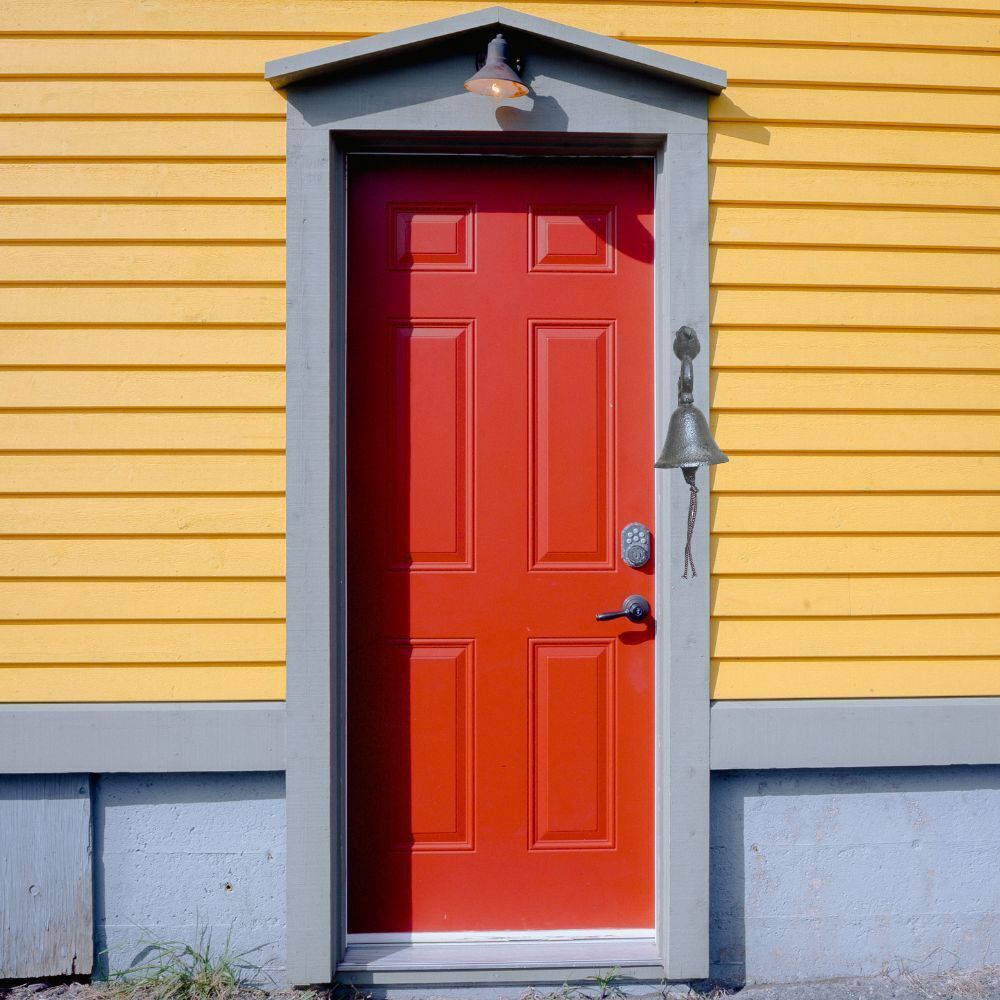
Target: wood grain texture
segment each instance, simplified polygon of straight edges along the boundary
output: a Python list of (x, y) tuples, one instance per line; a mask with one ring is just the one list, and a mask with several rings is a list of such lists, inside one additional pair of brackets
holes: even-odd
[(93, 906), (91, 850), (91, 806), (89, 777), (86, 773), (38, 776), (0, 776), (0, 920), (0, 979), (20, 979), (89, 974), (92, 966)]
[[(767, 576), (783, 574), (821, 575), (828, 574), (912, 574), (995, 573), (1000, 557), (1000, 537), (967, 535), (818, 535), (803, 536), (785, 535), (725, 535), (712, 538), (712, 572), (721, 575), (753, 575)], [(887, 642), (886, 653), (891, 653), (892, 647)], [(777, 625), (774, 633), (782, 631)], [(898, 585), (905, 588), (905, 580)]]
[(45, 450), (68, 450), (94, 452), (111, 450), (176, 451), (190, 450), (245, 451), (261, 450), (280, 451), (285, 447), (284, 414), (273, 410), (232, 412), (205, 410), (193, 412), (152, 412), (121, 410), (113, 412), (82, 412), (78, 410), (0, 412), (0, 450), (30, 452)]
[(713, 432), (723, 448), (734, 451), (799, 452), (916, 452), (960, 453), (993, 451), (1000, 436), (1000, 413), (910, 413), (770, 412), (741, 410), (713, 414)]
[(713, 243), (817, 246), (822, 248), (838, 246), (964, 249), (998, 249), (1000, 239), (993, 214), (968, 211), (826, 207), (775, 205), (736, 205), (722, 204), (713, 209), (710, 219), (710, 238)]
[[(710, 103), (712, 328), (709, 339), (714, 430), (733, 461), (713, 474), (715, 615), (747, 622), (716, 634), (714, 697), (819, 697), (983, 692), (983, 671), (887, 667), (885, 656), (910, 665), (906, 633), (877, 615), (910, 616), (916, 637), (932, 614), (994, 614), (995, 535), (1000, 529), (1000, 405), (998, 73), (998, 0), (731, 0), (586, 3), (524, 0), (516, 8), (727, 69), (731, 86)], [(252, 0), (177, 0), (156, 4), (98, 0), (85, 6), (10, 0), (0, 12), (0, 243), (0, 452), (0, 621), (152, 621), (276, 619), (283, 614), (284, 280), (284, 99), (261, 78), (264, 61), (469, 10), (461, 0)], [(27, 664), (6, 668), (3, 698), (282, 697), (281, 668), (58, 667)], [(867, 615), (863, 656), (825, 651), (814, 618)], [(794, 652), (795, 664), (828, 664), (806, 684), (792, 669), (736, 670), (743, 656), (786, 663), (784, 649), (809, 637), (816, 656)], [(229, 654), (247, 665), (258, 659), (251, 631), (233, 631)], [(16, 649), (44, 651), (44, 624)], [(1000, 650), (993, 632), (979, 634), (983, 655)], [(125, 654), (131, 633), (107, 631)]]
[(960, 659), (942, 657), (916, 660), (863, 658), (854, 660), (714, 660), (711, 669), (711, 697), (717, 699), (931, 697), (1000, 696), (1000, 657)]
[[(865, 166), (764, 165), (749, 163), (725, 163), (710, 165), (710, 194), (715, 203), (772, 204), (776, 203), (918, 207), (952, 207), (986, 210), (1000, 208), (1000, 173), (940, 171), (916, 168), (905, 170), (882, 166), (876, 168)], [(822, 242), (815, 246), (822, 252)]]
[(284, 404), (284, 375), (279, 371), (188, 371), (165, 368), (157, 370), (77, 370), (39, 368), (32, 370), (0, 370), (0, 399), (4, 408), (75, 409), (94, 407), (111, 408), (281, 408)]
[[(996, 411), (1000, 378), (996, 373), (880, 371), (773, 371), (723, 369), (712, 374), (713, 405), (721, 410), (744, 409), (772, 411), (789, 410), (879, 411), (902, 410), (915, 412), (946, 410), (958, 412)], [(907, 354), (900, 352), (899, 365), (906, 365)]]
[(284, 657), (284, 630), (281, 623), (236, 622), (118, 623), (22, 623), (0, 624), (0, 665), (27, 664), (46, 662), (54, 664), (141, 663), (183, 663), (187, 662), (246, 663), (246, 651), (253, 650), (251, 662), (274, 663)]
[(810, 533), (938, 533), (956, 530), (985, 533), (1000, 532), (1000, 504), (994, 494), (968, 495), (949, 493), (938, 495), (859, 494), (818, 496), (806, 494), (774, 496), (731, 493), (713, 496), (711, 512), (713, 530), (717, 535), (759, 533), (795, 534)]
[(0, 497), (0, 521), (7, 536), (68, 536), (189, 535), (218, 534), (230, 536), (278, 535), (284, 531), (284, 502), (282, 496), (182, 496), (168, 497), (146, 496), (34, 496), (28, 497)]
[[(4, 162), (0, 159), (0, 186), (4, 199), (55, 199), (63, 202), (78, 199), (178, 199), (189, 200), (234, 199), (283, 201), (285, 189), (285, 168), (283, 162), (204, 162), (164, 161), (108, 162), (92, 161)], [(22, 87), (26, 81), (18, 80), (11, 86)], [(203, 94), (207, 88), (200, 81), (198, 86)]]
[(6, 456), (0, 466), (0, 494), (78, 494), (101, 495), (110, 493), (173, 494), (202, 493), (280, 493), (284, 485), (284, 463), (282, 455), (200, 454), (136, 454), (127, 452), (118, 454), (15, 454)]
[(953, 615), (1000, 614), (1000, 576), (910, 576), (903, 580), (897, 576), (862, 576), (837, 575), (806, 577), (718, 577), (712, 583), (712, 614), (719, 618), (750, 616), (768, 618), (828, 616)]
[(0, 261), (0, 282), (48, 283), (61, 284), (90, 282), (117, 283), (162, 284), (167, 276), (174, 283), (210, 284), (267, 282), (280, 283), (284, 281), (284, 248), (279, 245), (231, 245), (213, 246), (201, 244), (167, 245), (59, 245), (25, 245)]
[[(876, 45), (931, 45), (944, 48), (988, 48), (998, 38), (988, 19), (946, 15), (947, 7), (938, 2), (936, 14), (913, 10), (904, 20), (878, 9), (841, 9), (824, 9), (770, 8), (741, 3), (703, 6), (691, 3), (665, 3), (605, 2), (598, 5), (536, 1), (510, 4), (513, 8), (599, 33), (665, 39), (701, 37)], [(101, 0), (88, 6), (86, 15), (71, 8), (49, 10), (27, 0), (11, 0), (0, 22), (2, 32), (120, 32), (124, 24), (137, 33), (191, 32), (240, 33), (246, 30), (247, 7), (233, 0), (219, 0), (207, 9), (195, 0), (177, 0), (169, 5), (135, 8), (125, 0)], [(345, 36), (374, 34), (489, 6), (488, 2), (466, 3), (459, 0), (410, 0), (405, 4), (366, 0), (341, 0), (318, 7), (307, 0), (258, 3), (253, 27), (256, 33), (324, 33)], [(995, 12), (995, 5), (983, 9)]]
[[(740, 247), (720, 246), (712, 249), (713, 278), (716, 285), (752, 284), (771, 287), (800, 286), (819, 289), (832, 286), (857, 286), (875, 288), (995, 290), (1000, 259), (995, 252), (955, 251), (950, 252), (889, 250), (856, 248), (831, 250), (812, 247)], [(232, 264), (224, 260), (223, 265), (236, 266), (234, 253)], [(832, 330), (826, 336), (836, 336)]]
[(218, 619), (283, 619), (285, 611), (284, 585), (282, 581), (230, 581), (223, 579), (207, 581), (137, 580), (124, 581), (36, 579), (0, 580), (0, 607), (3, 621), (87, 621), (97, 619), (125, 620)]
[(25, 578), (149, 579), (154, 578), (280, 578), (284, 571), (284, 540), (280, 538), (234, 538), (216, 537), (176, 538), (70, 538), (0, 538), (0, 578), (13, 581)]
[(278, 665), (263, 666), (251, 664), (201, 665), (177, 666), (169, 664), (98, 666), (63, 666), (47, 665), (0, 667), (0, 701), (12, 703), (65, 702), (70, 691), (74, 702), (180, 701), (260, 701), (283, 700), (285, 696), (284, 666)]
[(202, 285), (174, 285), (167, 291), (158, 286), (132, 286), (98, 287), (54, 284), (41, 289), (35, 286), (7, 287), (0, 303), (0, 324), (18, 325), (34, 322), (45, 324), (80, 323), (139, 325), (144, 322), (171, 324), (280, 324), (284, 322), (284, 290), (282, 286)]
[[(285, 338), (283, 328), (236, 327), (222, 328), (159, 327), (151, 328), (141, 326), (127, 327), (8, 327), (0, 330), (0, 367), (54, 367), (97, 366), (127, 368), (155, 366), (214, 367), (280, 367), (284, 364)], [(107, 263), (111, 254), (102, 255), (100, 246), (60, 248), (48, 258), (50, 267), (71, 270), (74, 265), (65, 263), (68, 259), (79, 260), (79, 267), (91, 267), (88, 256)], [(143, 249), (114, 250), (117, 260), (131, 254), (134, 266), (142, 266)], [(223, 257), (231, 247), (212, 249)], [(23, 256), (32, 257), (30, 249)], [(15, 256), (23, 255), (20, 247)]]

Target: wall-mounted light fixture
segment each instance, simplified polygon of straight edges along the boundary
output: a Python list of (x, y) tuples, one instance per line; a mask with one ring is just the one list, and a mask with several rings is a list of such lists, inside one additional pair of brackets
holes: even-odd
[(674, 352), (681, 362), (681, 370), (678, 382), (678, 405), (671, 416), (664, 446), (655, 464), (656, 469), (679, 468), (690, 488), (690, 493), (683, 578), (687, 578), (689, 565), (692, 577), (696, 576), (691, 547), (693, 533), (697, 512), (697, 488), (694, 477), (699, 466), (721, 464), (729, 461), (728, 457), (717, 445), (711, 433), (705, 416), (693, 403), (693, 360), (700, 351), (700, 342), (694, 330), (686, 325), (676, 331), (673, 347)]
[(498, 33), (488, 46), (485, 56), (480, 56), (477, 60), (477, 72), (463, 84), (468, 91), (499, 100), (517, 98), (528, 94), (528, 88), (519, 75), (523, 68), (520, 60), (514, 59), (514, 67), (508, 62), (507, 43), (503, 35)]

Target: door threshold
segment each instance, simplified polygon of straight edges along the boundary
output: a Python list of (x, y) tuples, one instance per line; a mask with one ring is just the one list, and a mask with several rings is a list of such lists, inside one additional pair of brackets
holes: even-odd
[(450, 934), (373, 935), (349, 935), (345, 954), (337, 972), (391, 973), (448, 971), (452, 972), (512, 969), (577, 969), (584, 970), (617, 966), (623, 971), (635, 969), (663, 971), (654, 933), (650, 931), (609, 932), (554, 931), (529, 933), (477, 932)]

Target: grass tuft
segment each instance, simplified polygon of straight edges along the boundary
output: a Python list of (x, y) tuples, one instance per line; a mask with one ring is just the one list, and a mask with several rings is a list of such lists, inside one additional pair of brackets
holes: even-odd
[(221, 950), (214, 950), (210, 929), (200, 928), (196, 943), (149, 940), (143, 940), (140, 961), (126, 970), (112, 973), (106, 987), (109, 1000), (235, 1000), (239, 997), (264, 996), (262, 979), (270, 979), (263, 967), (249, 960), (249, 956), (260, 950), (256, 948), (240, 953), (233, 953), (230, 934)]

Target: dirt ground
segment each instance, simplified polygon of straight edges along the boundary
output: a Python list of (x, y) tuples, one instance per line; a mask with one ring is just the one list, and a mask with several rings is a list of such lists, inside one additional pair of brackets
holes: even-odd
[[(657, 1000), (672, 1000), (686, 997), (695, 1000), (724, 1000), (728, 997), (740, 1000), (1000, 1000), (1000, 965), (982, 969), (938, 974), (902, 972), (872, 977), (777, 985), (754, 985), (736, 989), (701, 983), (696, 987), (673, 985), (652, 991), (620, 981), (601, 987), (590, 983), (582, 986), (512, 988), (501, 990), (458, 990), (449, 997), (442, 993), (442, 1000), (458, 997), (470, 1000)], [(64, 982), (0, 983), (0, 1000), (159, 1000), (156, 996), (144, 990), (126, 990), (119, 986)], [(331, 990), (240, 991), (229, 996), (188, 998), (182, 1000), (369, 1000), (385, 995), (351, 987), (337, 987)], [(394, 991), (389, 994), (390, 1000), (419, 996), (421, 1000), (437, 1000), (430, 991), (413, 992)]]

